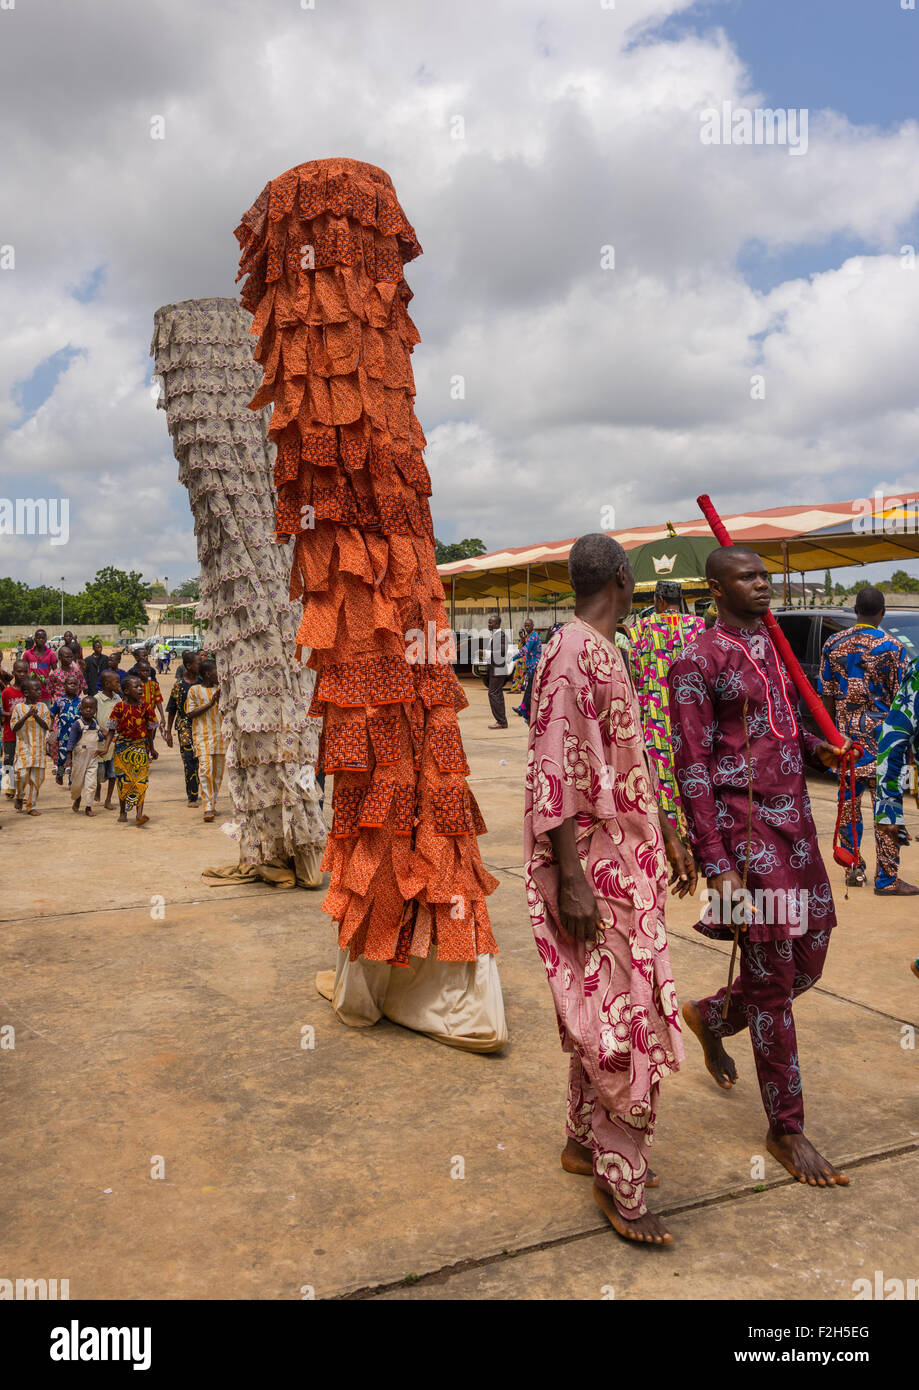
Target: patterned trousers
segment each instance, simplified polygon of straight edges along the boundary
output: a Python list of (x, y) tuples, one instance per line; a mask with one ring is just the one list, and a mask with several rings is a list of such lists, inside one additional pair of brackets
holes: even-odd
[(199, 797), (199, 766), (188, 719), (180, 714), (175, 721), (175, 727), (178, 738), (180, 753), (182, 758), (187, 798), (189, 802), (197, 801)]
[(595, 1183), (611, 1193), (622, 1216), (626, 1219), (636, 1219), (646, 1212), (644, 1193), (648, 1169), (647, 1151), (652, 1142), (659, 1086), (652, 1086), (650, 1113), (644, 1116), (645, 1123), (638, 1127), (620, 1115), (610, 1113), (602, 1104), (577, 1054), (573, 1053), (570, 1058), (566, 1130), (568, 1135), (592, 1151)]
[[(884, 830), (875, 825), (874, 830), (876, 857), (875, 888), (882, 889), (892, 887), (898, 877), (899, 861), (899, 847), (895, 837), (885, 835)], [(863, 850), (863, 827), (861, 811), (862, 794), (867, 791), (874, 804), (876, 797), (876, 778), (855, 778), (855, 790), (856, 829), (860, 855)], [(843, 823), (840, 840), (851, 850), (852, 846), (851, 826), (851, 785), (847, 777), (843, 783), (845, 807)]]
[(727, 1018), (721, 1017), (726, 988), (697, 1004), (703, 1019), (714, 1035), (723, 1039), (749, 1027), (760, 1091), (773, 1134), (803, 1133), (804, 1121), (803, 1093), (792, 1007), (794, 999), (818, 981), (821, 975), (829, 943), (829, 931), (823, 929), (776, 941), (748, 943), (741, 934), (739, 974), (732, 989)]

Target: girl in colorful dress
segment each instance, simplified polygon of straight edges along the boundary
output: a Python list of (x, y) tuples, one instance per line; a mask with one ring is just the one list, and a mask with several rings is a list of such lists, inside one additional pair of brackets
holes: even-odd
[(129, 812), (135, 810), (137, 827), (145, 825), (150, 819), (143, 811), (149, 776), (149, 760), (158, 756), (153, 746), (156, 718), (153, 710), (143, 696), (143, 686), (135, 676), (126, 676), (122, 686), (122, 698), (111, 711), (103, 759), (108, 757), (109, 750), (114, 742), (114, 766), (118, 785), (119, 811), (118, 822), (127, 822)]
[(76, 662), (70, 649), (66, 646), (62, 646), (57, 653), (58, 665), (50, 671), (45, 683), (46, 697), (48, 701), (52, 702), (64, 695), (64, 687), (67, 680), (71, 678), (75, 679), (77, 683), (77, 694), (82, 695), (88, 691), (85, 676)]

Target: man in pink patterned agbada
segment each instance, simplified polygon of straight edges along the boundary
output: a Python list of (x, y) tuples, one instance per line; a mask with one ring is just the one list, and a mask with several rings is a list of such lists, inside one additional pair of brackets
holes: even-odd
[(646, 1158), (653, 1134), (660, 1081), (676, 1072), (684, 1055), (664, 921), (668, 859), (679, 896), (695, 891), (696, 871), (692, 857), (657, 804), (657, 784), (646, 753), (637, 701), (624, 660), (615, 643), (616, 626), (630, 608), (634, 579), (624, 551), (611, 537), (598, 533), (581, 537), (570, 550), (569, 573), (575, 596), (575, 617), (548, 642), (533, 687), (527, 768), (524, 836), (528, 901), (536, 941), (552, 989), (563, 1049), (571, 1055), (568, 1092), (567, 1143), (561, 1162), (566, 1171), (594, 1175), (594, 1196), (618, 1234), (630, 1240), (660, 1245), (672, 1243), (672, 1236), (645, 1205), (645, 1187), (657, 1185)]

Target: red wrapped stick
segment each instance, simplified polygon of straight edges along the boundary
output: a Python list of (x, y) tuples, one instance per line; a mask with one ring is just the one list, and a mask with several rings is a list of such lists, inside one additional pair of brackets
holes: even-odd
[[(821, 701), (807, 679), (773, 614), (767, 610), (764, 620), (771, 637), (798, 691), (814, 718), (822, 734), (833, 747), (841, 750), (845, 744), (845, 738), (834, 725)], [(697, 502), (716, 539), (724, 546), (730, 546), (734, 543), (708, 495), (702, 495), (697, 498)]]

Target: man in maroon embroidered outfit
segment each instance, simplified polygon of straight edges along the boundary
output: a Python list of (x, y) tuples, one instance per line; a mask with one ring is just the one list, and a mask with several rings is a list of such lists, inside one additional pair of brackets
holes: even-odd
[(748, 548), (726, 546), (710, 554), (705, 570), (718, 611), (718, 622), (672, 664), (669, 678), (675, 770), (697, 862), (709, 885), (709, 904), (697, 929), (710, 936), (731, 940), (735, 925), (741, 924), (739, 978), (734, 983), (725, 1017), (721, 1017), (727, 989), (683, 1008), (683, 1018), (702, 1043), (708, 1069), (721, 1088), (732, 1088), (738, 1074), (721, 1040), (749, 1027), (761, 1094), (770, 1125), (766, 1142), (770, 1152), (800, 1181), (822, 1186), (849, 1183), (804, 1137), (802, 1087), (792, 1008), (793, 1000), (820, 978), (835, 914), (830, 886), (819, 851), (804, 775), (805, 761), (832, 767), (839, 759), (835, 749), (803, 730), (796, 718), (794, 688), (761, 621), (770, 602), (770, 583), (761, 559)]

